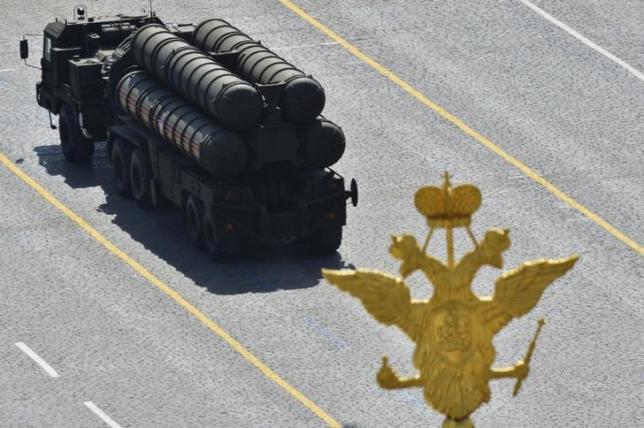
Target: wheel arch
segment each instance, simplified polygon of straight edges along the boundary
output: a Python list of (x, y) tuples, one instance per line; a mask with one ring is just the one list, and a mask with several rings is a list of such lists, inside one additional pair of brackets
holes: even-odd
[(139, 134), (133, 130), (130, 126), (124, 125), (119, 126), (115, 126), (110, 128), (109, 134), (107, 139), (106, 148), (106, 153), (108, 153), (108, 160), (111, 164), (111, 162), (109, 154), (111, 153), (115, 140), (119, 138), (131, 144), (136, 147), (144, 147), (146, 146), (144, 137)]

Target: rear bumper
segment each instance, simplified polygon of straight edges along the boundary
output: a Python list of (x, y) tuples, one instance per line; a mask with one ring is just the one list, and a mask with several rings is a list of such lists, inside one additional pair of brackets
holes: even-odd
[(212, 209), (212, 214), (217, 232), (223, 239), (250, 238), (262, 241), (270, 241), (309, 236), (319, 228), (332, 225), (341, 226), (346, 225), (346, 200), (351, 196), (343, 190), (306, 201), (300, 198), (294, 210), (276, 213), (270, 212), (264, 206), (247, 207), (249, 206), (215, 205)]
[(304, 237), (309, 236), (319, 228), (333, 224), (333, 225), (344, 226), (346, 223), (346, 199), (345, 192), (343, 191), (308, 201), (300, 201), (296, 210), (292, 212), (280, 213), (273, 214), (269, 213), (264, 213), (263, 219), (260, 223), (260, 233), (263, 240), (269, 240), (284, 239), (294, 237)]

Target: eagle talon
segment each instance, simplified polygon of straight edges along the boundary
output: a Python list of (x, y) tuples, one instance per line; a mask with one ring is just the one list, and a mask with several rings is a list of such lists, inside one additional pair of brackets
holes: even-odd
[(393, 370), (389, 364), (387, 356), (382, 358), (382, 365), (377, 375), (377, 383), (384, 389), (398, 389), (422, 386), (422, 381), (420, 377), (408, 378), (400, 378)]
[(513, 365), (514, 371), (514, 377), (518, 380), (523, 380), (528, 376), (529, 372), (529, 368), (528, 364), (525, 363), (524, 360), (519, 360), (518, 362)]
[(395, 388), (400, 382), (398, 377), (389, 364), (387, 357), (383, 357), (382, 361), (382, 365), (377, 375), (377, 382), (382, 388), (389, 389)]

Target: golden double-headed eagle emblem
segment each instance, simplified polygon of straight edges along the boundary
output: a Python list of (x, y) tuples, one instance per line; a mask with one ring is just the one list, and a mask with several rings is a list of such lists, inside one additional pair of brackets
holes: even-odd
[[(401, 278), (372, 270), (323, 270), (323, 275), (330, 283), (360, 299), (367, 311), (380, 323), (398, 326), (416, 345), (413, 362), (419, 373), (417, 377), (401, 378), (393, 371), (385, 357), (376, 378), (382, 388), (393, 389), (418, 387), (423, 389), (425, 399), (436, 410), (446, 415), (444, 427), (473, 427), (469, 415), (490, 399), (489, 380), (507, 378), (516, 378), (515, 396), (528, 373), (529, 364), (543, 321), (542, 319), (523, 359), (508, 368), (491, 368), (496, 356), (492, 339), (508, 322), (529, 312), (537, 303), (546, 287), (576, 264), (577, 256), (559, 260), (534, 260), (503, 274), (498, 278), (493, 296), (479, 297), (470, 288), (478, 270), (485, 264), (501, 270), (503, 266), (502, 253), (510, 247), (509, 230), (490, 229), (481, 241), (477, 241), (470, 228), (471, 217), (481, 204), (481, 192), (474, 186), (469, 184), (452, 187), (446, 172), (443, 187), (423, 187), (414, 195), (417, 210), (426, 217), (429, 230), (422, 249), (412, 235), (393, 236), (389, 253), (401, 262), (400, 273), (404, 279), (417, 270), (421, 270), (434, 287), (432, 298), (424, 301), (411, 300), (409, 288)], [(445, 229), (447, 245), (447, 264), (428, 254), (427, 249), (435, 229)], [(465, 229), (475, 248), (455, 263), (453, 231), (460, 228)]]

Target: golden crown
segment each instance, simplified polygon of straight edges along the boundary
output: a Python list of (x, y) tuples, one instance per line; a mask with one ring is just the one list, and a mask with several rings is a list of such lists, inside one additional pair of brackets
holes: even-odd
[(427, 218), (428, 225), (433, 228), (442, 228), (465, 227), (469, 226), (471, 222), (471, 217), (476, 210), (480, 207), (482, 200), (481, 193), (477, 187), (469, 184), (460, 185), (455, 187), (451, 186), (449, 173), (445, 172), (444, 179), (444, 183), (442, 187), (429, 186), (421, 188), (415, 193), (415, 204), (418, 211)]

